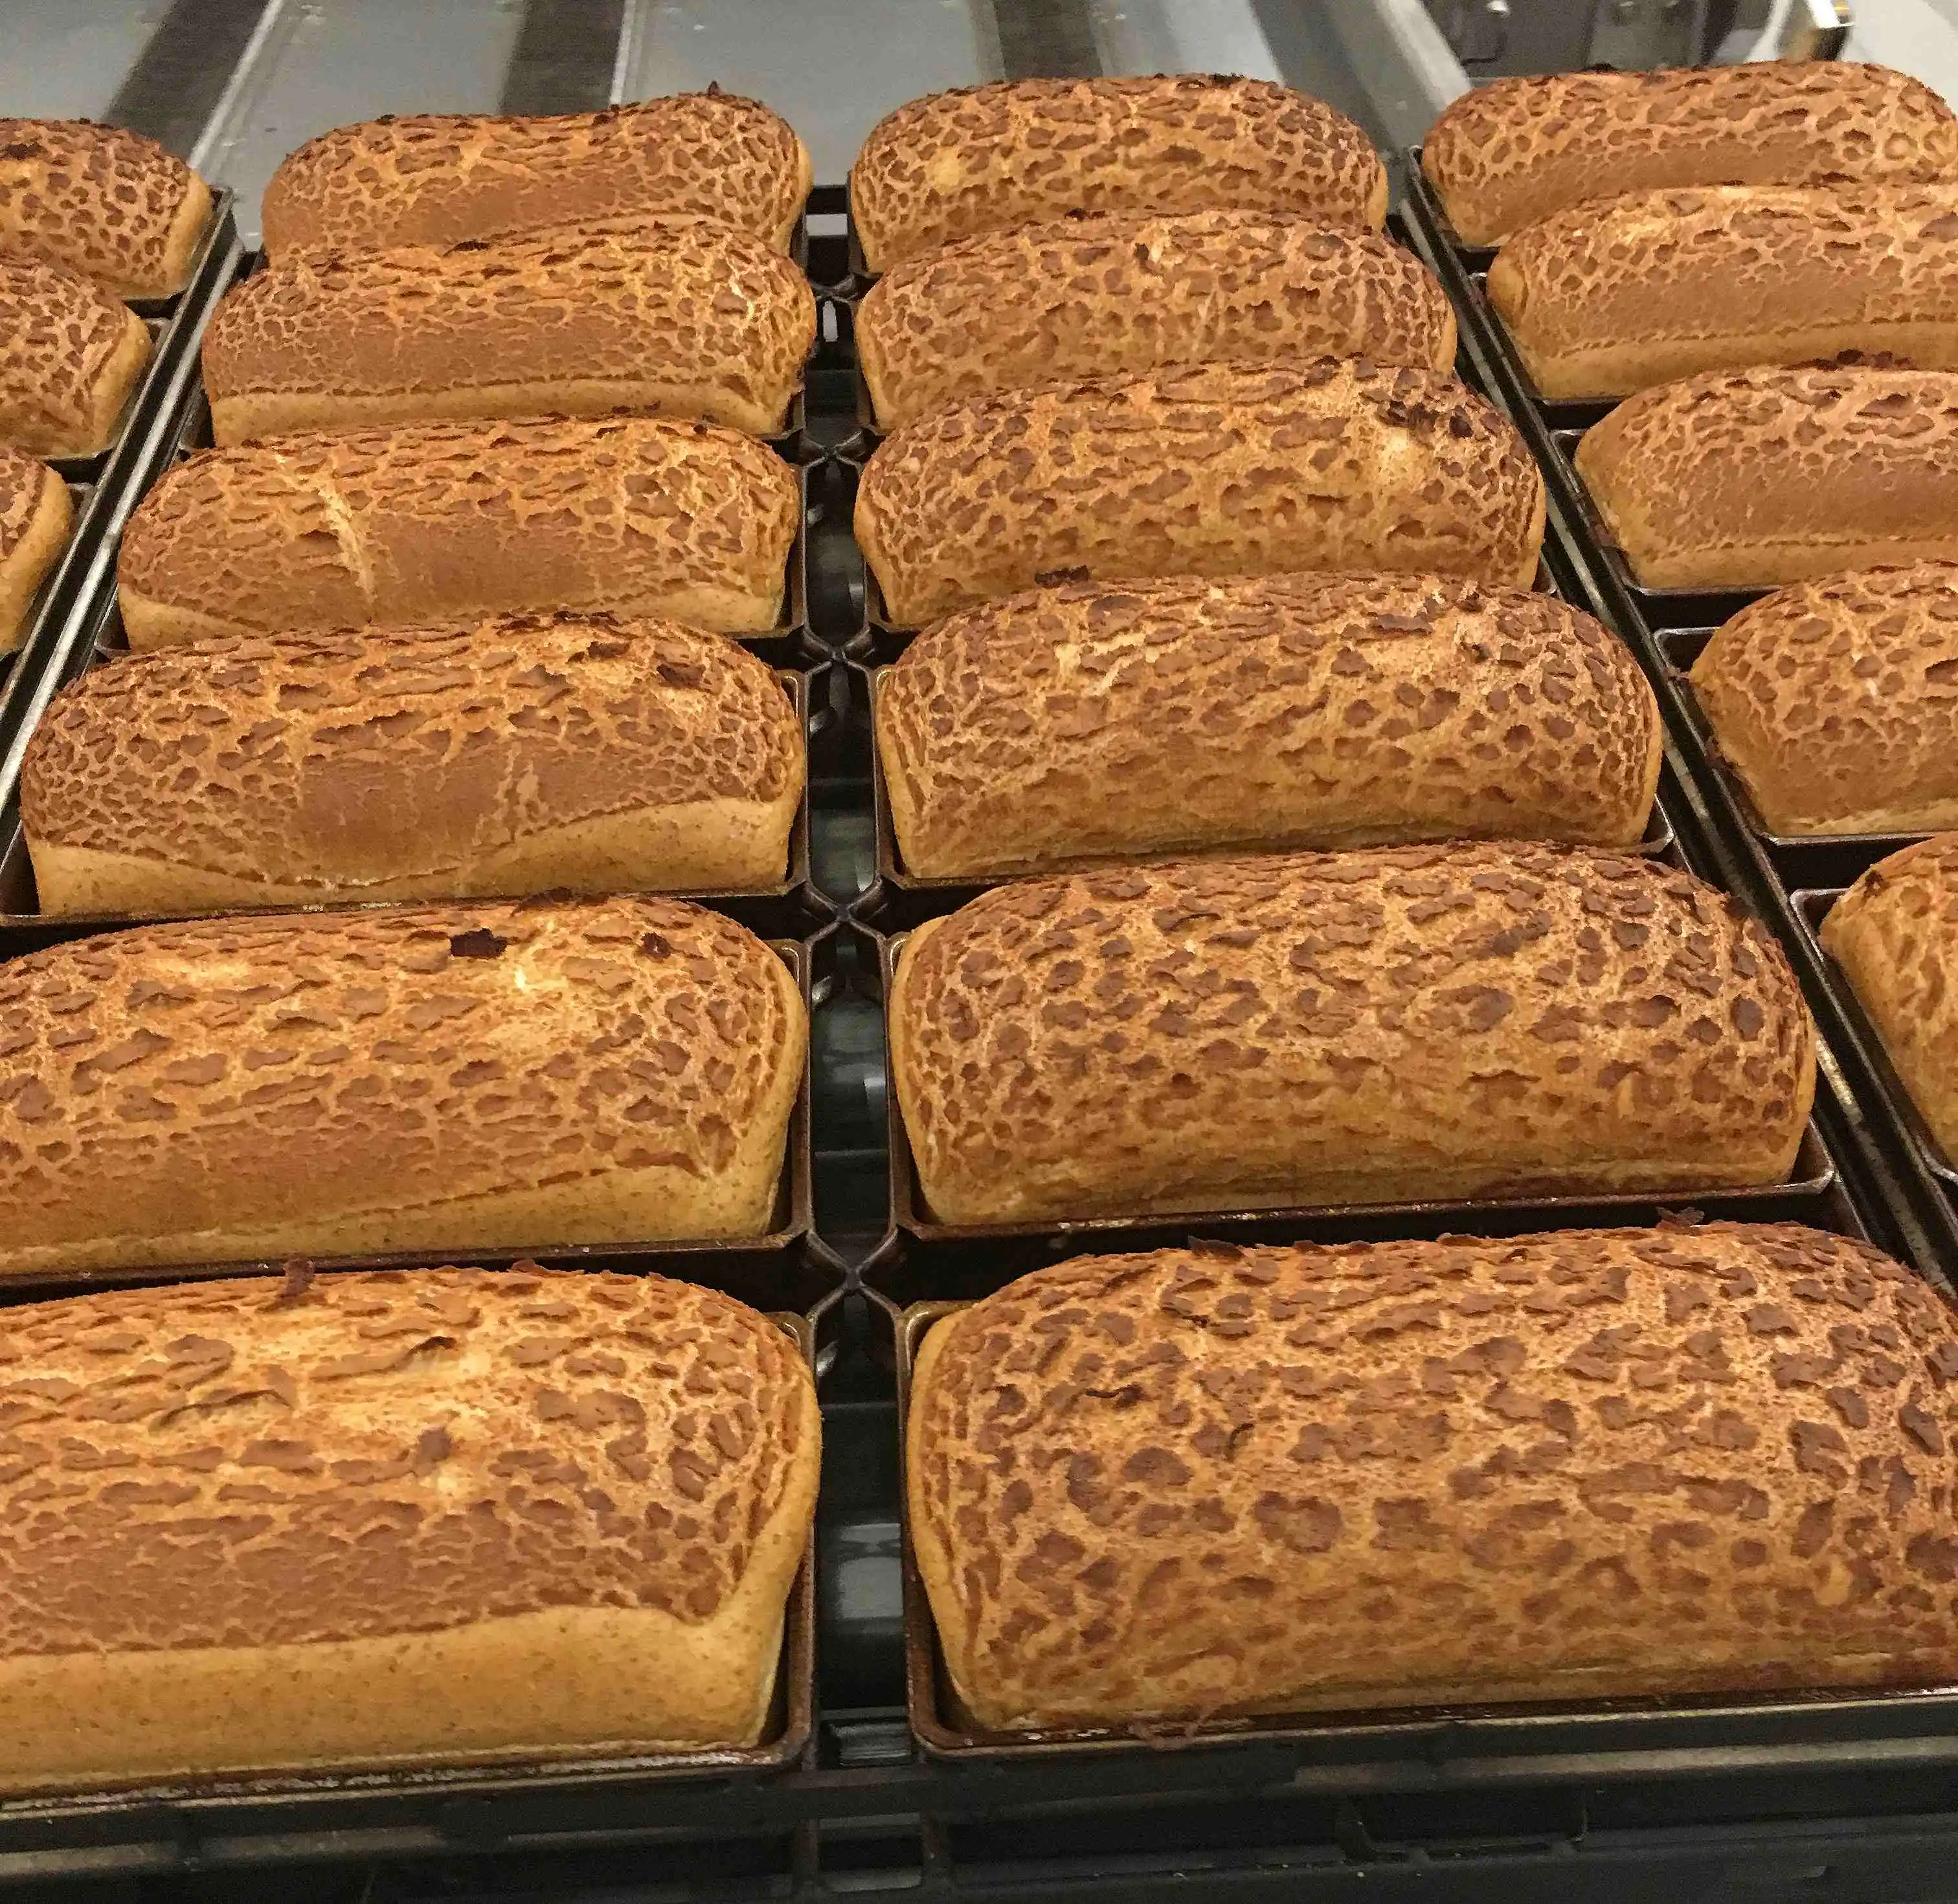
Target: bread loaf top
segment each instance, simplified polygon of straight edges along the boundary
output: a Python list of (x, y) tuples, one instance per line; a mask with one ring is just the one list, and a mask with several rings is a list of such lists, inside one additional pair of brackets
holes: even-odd
[(87, 453), (96, 448), (97, 414), (103, 378), (122, 370), (135, 347), (147, 353), (149, 337), (141, 321), (100, 286), (66, 266), (36, 259), (0, 257), (0, 433), (20, 448), (43, 455)]
[(1958, 1661), (1947, 1466), (1958, 1432), (1958, 1341), (1950, 1313), (1921, 1280), (1866, 1244), (1795, 1225), (1722, 1224), (1270, 1249), (1218, 1245), (1073, 1260), (1037, 1271), (930, 1329), (913, 1383), (908, 1455), (910, 1526), (955, 1687), (988, 1728), (1423, 1703), (1947, 1681)]
[(157, 142), (136, 132), (87, 122), (0, 119), (0, 248), (68, 265), (123, 297), (166, 296), (182, 288), (211, 213), (211, 195), (203, 180)]
[(708, 801), (774, 803), (800, 787), (803, 749), (792, 708), (770, 668), (733, 642), (670, 622), (568, 616), (497, 617), (477, 626), (212, 638), (95, 667), (54, 697), (27, 747), (20, 781), (22, 821), (30, 841), (157, 858), (252, 879), (294, 862), (356, 884), (400, 866), (407, 814), (411, 814), (415, 862), (455, 866), (541, 825), (557, 826), (649, 807)]
[(1950, 743), (1958, 718), (1958, 563), (1930, 562), (1830, 577), (1783, 590), (1749, 606), (1716, 632), (1691, 669), (1692, 685), (1721, 744), (1771, 831), (1796, 834), (1928, 830), (1958, 824), (1958, 754)]
[(0, 442), (0, 563), (9, 559), (35, 521), (48, 489), (60, 480), (46, 465)]
[(893, 1076), (927, 1202), (950, 1223), (1610, 1186), (1624, 1189), (1778, 1180), (1792, 1161), (1811, 1101), (1815, 1035), (1798, 984), (1773, 937), (1734, 901), (1683, 872), (1638, 856), (1535, 844), (1456, 844), (1091, 871), (1003, 885), (914, 932), (902, 951), (889, 1011)]
[(314, 138), (286, 157), (268, 184), (262, 204), (265, 245), (275, 258), (305, 246), (362, 250), (410, 244), (442, 244), (601, 216), (676, 214), (711, 217), (786, 249), (811, 184), (809, 158), (791, 128), (761, 103), (710, 89), (586, 112), (547, 116), (410, 115), (347, 125)]
[(1083, 211), (1193, 212), (1232, 208), (1285, 213), (1335, 224), (1380, 227), (1388, 202), (1385, 169), (1361, 128), (1329, 105), (1276, 84), (1252, 79), (1182, 74), (1142, 78), (1022, 79), (933, 93), (901, 106), (873, 127), (850, 171), (851, 209), (867, 265), (879, 272), (953, 239)]
[(1958, 181), (1958, 119), (1937, 95), (1916, 78), (1882, 66), (1851, 62), (1761, 62), (1700, 68), (1509, 76), (1472, 88), (1445, 109), (1423, 144), (1423, 169), (1440, 195), (1458, 235), (1468, 244), (1494, 244), (1525, 226), (1584, 200), (1657, 188), (1721, 183), (1832, 185), (1856, 181), (1905, 183)]
[(1386, 364), (1452, 369), (1456, 344), (1453, 311), (1437, 280), (1417, 258), (1377, 232), (1328, 230), (1307, 219), (1272, 213), (1225, 211), (1167, 215), (1146, 212), (1089, 215), (959, 240), (897, 266), (870, 288), (859, 306), (854, 334), (882, 429), (892, 429), (945, 403), (986, 391), (1082, 375), (1139, 372), (1165, 366), (1324, 355), (1362, 356)]
[(398, 908), (354, 914), (246, 917), (138, 928), (66, 943), (0, 965), (0, 1207), (11, 1212), (0, 1256), (100, 1239), (106, 1224), (147, 1225), (165, 1206), (176, 1231), (217, 1230), (324, 1208), (390, 1209), (663, 1164), (709, 1180), (730, 1169), (743, 1138), (777, 1101), (785, 1063), (800, 1066), (803, 1015), (794, 981), (775, 953), (732, 920), (676, 900), (617, 898)]
[(694, 1627), (714, 1620), (754, 1565), (792, 1573), (815, 1495), (818, 1427), (811, 1380), (792, 1343), (755, 1311), (715, 1291), (657, 1277), (543, 1271), (528, 1264), (502, 1274), (461, 1268), (265, 1279), (94, 1294), (18, 1310), (0, 1349), (0, 1398), (9, 1437), (0, 1500), (42, 1531), (11, 1557), (0, 1657), (277, 1646), (437, 1630), (562, 1607), (654, 1608)]

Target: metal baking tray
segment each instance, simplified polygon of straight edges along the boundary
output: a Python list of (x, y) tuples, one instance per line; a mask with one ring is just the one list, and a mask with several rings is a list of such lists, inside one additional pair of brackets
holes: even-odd
[[(758, 1307), (805, 1309), (829, 1292), (836, 1278), (828, 1259), (813, 1249), (811, 1114), (813, 1078), (811, 1053), (807, 1050), (786, 1136), (784, 1160), (768, 1228), (756, 1237), (686, 1239), (554, 1245), (543, 1238), (525, 1245), (483, 1250), (467, 1247), (308, 1257), (317, 1270), (398, 1269), (449, 1262), (502, 1268), (524, 1259), (553, 1268), (661, 1274), (720, 1289)], [(109, 1287), (160, 1285), (280, 1274), (284, 1257), (81, 1272), (68, 1269), (16, 1272), (0, 1277), (0, 1300), (10, 1291), (24, 1291), (45, 1296), (78, 1294)], [(812, 982), (819, 933), (809, 940), (766, 942), (796, 977), (806, 1010), (812, 1018), (831, 987)]]

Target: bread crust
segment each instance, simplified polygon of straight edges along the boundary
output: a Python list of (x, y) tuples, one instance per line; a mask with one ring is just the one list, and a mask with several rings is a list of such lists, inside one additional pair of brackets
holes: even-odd
[(806, 1364), (774, 1324), (727, 1296), (665, 1280), (521, 1266), (505, 1273), (451, 1268), (116, 1291), (30, 1306), (13, 1317), (0, 1375), (9, 1418), (8, 1611), (0, 1629), (0, 1788), (15, 1791), (227, 1772), (569, 1756), (757, 1741), (766, 1722), (786, 1601), (806, 1544), (819, 1469), (820, 1422)]
[(1958, 1564), (1947, 1509), (1958, 1348), (1950, 1315), (1922, 1281), (1868, 1245), (1797, 1225), (1726, 1224), (1269, 1249), (1202, 1243), (1148, 1254), (1082, 1258), (1037, 1271), (930, 1329), (914, 1375), (908, 1440), (908, 1531), (955, 1691), (981, 1727), (1072, 1726), (1446, 1703), (1946, 1684), (1958, 1664), (1950, 1585)]
[(1615, 397), (1700, 372), (1768, 363), (1798, 364), (1858, 352), (1917, 369), (1958, 369), (1958, 185), (1941, 188), (1853, 186), (1831, 188), (1719, 187), (1629, 195), (1570, 209), (1526, 228), (1507, 241), (1488, 273), (1488, 294), (1538, 391), (1551, 400)]
[(1795, 1157), (1813, 1096), (1815, 1033), (1798, 984), (1773, 937), (1728, 899), (1685, 873), (1641, 857), (1535, 844), (1461, 844), (1110, 870), (1013, 882), (916, 930), (902, 949), (889, 1009), (891, 1069), (924, 1202), (939, 1221), (955, 1224), (1482, 1196), (1675, 1190), (1782, 1180)]
[(1821, 925), (1820, 940), (1843, 969), (1882, 1041), (1894, 1069), (1947, 1160), (1958, 1161), (1958, 1008), (1953, 1005), (1953, 970), (1958, 960), (1958, 835), (1946, 832), (1892, 854), (1864, 873), (1833, 907)]
[(150, 356), (150, 338), (145, 325), (116, 299), (72, 268), (36, 259), (0, 258), (0, 440), (34, 456), (80, 456), (96, 454), (112, 442), (130, 394)]
[(866, 465), (854, 508), (854, 527), (893, 626), (911, 628), (1064, 571), (1102, 579), (1338, 569), (1421, 570), (1525, 585), (1535, 576), (1546, 508), (1541, 474), (1512, 423), (1449, 376), (1350, 360), (1251, 367), (1219, 366), (1006, 392), (940, 410), (886, 439)]
[(1950, 742), (1958, 711), (1958, 564), (1925, 563), (1830, 577), (1781, 591), (1750, 605), (1716, 632), (1691, 670), (1690, 681), (1725, 756), (1770, 832), (1795, 836), (1935, 831), (1958, 825), (1958, 764)]
[(123, 298), (170, 296), (183, 289), (211, 216), (212, 199), (207, 184), (155, 140), (122, 128), (81, 121), (0, 119), (0, 249), (65, 265)]
[(1854, 182), (1925, 184), (1958, 180), (1958, 120), (1942, 100), (1918, 80), (1880, 65), (1835, 62), (1764, 62), (1698, 68), (1503, 77), (1473, 88), (1446, 108), (1423, 143), (1422, 167), (1464, 242), (1486, 246), (1580, 201), (1636, 192), (1718, 184), (1835, 186)]
[(665, 621), (556, 616), (498, 618), (478, 625), (317, 636), (224, 638), (125, 658), (92, 670), (55, 696), (28, 744), (21, 773), (21, 811), (43, 914), (57, 916), (570, 892), (715, 891), (766, 887), (781, 881), (803, 781), (803, 742), (792, 705), (769, 667), (727, 639)]
[(434, 423), (303, 439), (198, 455), (166, 475), (132, 514), (118, 557), (119, 594), (131, 645), (141, 650), (204, 636), (456, 621), (503, 613), (600, 612), (664, 616), (720, 632), (762, 633), (777, 623), (800, 505), (796, 475), (765, 445), (716, 426), (648, 417), (487, 423)]
[(1438, 280), (1417, 259), (1377, 232), (1329, 230), (1308, 219), (1227, 210), (1166, 216), (1143, 213), (1093, 215), (959, 240), (896, 267), (870, 288), (859, 306), (853, 335), (880, 429), (889, 432), (943, 406), (999, 391), (1089, 375), (1131, 375), (1209, 362), (1262, 363), (1290, 357), (1364, 356), (1379, 363), (1449, 371), (1456, 357), (1456, 321)]
[(1606, 531), (1643, 585), (1657, 588), (1771, 588), (1850, 569), (1958, 558), (1958, 372), (1835, 366), (1713, 372), (1645, 391), (1621, 404), (1583, 436), (1575, 461)]
[(66, 547), (72, 528), (74, 510), (68, 487), (52, 470), (30, 458), (0, 444), (0, 656), (17, 651), (24, 638), (28, 619), (42, 585)]
[(263, 207), (264, 243), (276, 259), (304, 248), (374, 251), (403, 245), (445, 244), (594, 218), (689, 215), (713, 218), (787, 251), (812, 184), (810, 157), (792, 128), (763, 103), (715, 90), (652, 99), (599, 111), (554, 116), (410, 115), (348, 125), (312, 139), (287, 157), (267, 185)]
[(905, 868), (923, 877), (998, 876), (1093, 860), (1231, 849), (1334, 848), (1424, 839), (1521, 836), (1629, 847), (1644, 831), (1657, 785), (1662, 733), (1655, 700), (1633, 656), (1595, 619), (1553, 597), (1427, 575), (1291, 576), (1063, 585), (1005, 598), (950, 617), (924, 632), (879, 679), (875, 714), (877, 749)]
[(731, 920), (675, 900), (647, 898), (412, 908), (145, 927), (70, 942), (0, 966), (0, 1205), (10, 1212), (0, 1275), (429, 1250), (497, 1250), (762, 1234), (775, 1205), (785, 1133), (803, 1072), (806, 1019), (794, 979), (775, 954)]

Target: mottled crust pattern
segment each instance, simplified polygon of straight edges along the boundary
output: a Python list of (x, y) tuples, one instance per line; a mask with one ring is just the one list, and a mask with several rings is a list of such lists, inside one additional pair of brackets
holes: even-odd
[(401, 245), (442, 244), (600, 217), (676, 214), (711, 217), (786, 249), (811, 185), (810, 160), (791, 128), (760, 102), (711, 91), (660, 97), (597, 112), (543, 116), (405, 115), (340, 127), (306, 143), (284, 160), (267, 186), (263, 210), (265, 245), (275, 258), (303, 247), (370, 251)]
[(1691, 669), (1692, 686), (1726, 756), (1770, 831), (1789, 835), (1936, 831), (1958, 823), (1958, 566), (1935, 562), (1838, 575), (1785, 589), (1749, 606), (1716, 632)]
[(227, 445), (286, 433), (432, 419), (645, 412), (705, 419), (759, 434), (781, 429), (816, 334), (815, 299), (803, 274), (764, 239), (696, 217), (564, 224), (541, 233), (359, 252), (302, 255), (274, 265), (228, 292), (204, 337), (201, 360), (217, 442)]
[(1007, 392), (940, 410), (885, 440), (867, 464), (855, 507), (855, 530), (894, 626), (911, 627), (1072, 569), (1100, 579), (1340, 569), (1424, 571), (1527, 586), (1536, 569), (1546, 508), (1541, 474), (1512, 423), (1451, 378), (1434, 372), (1330, 359), (1256, 368), (1221, 366)]
[(204, 182), (157, 142), (136, 132), (87, 122), (0, 119), (0, 249), (66, 265), (122, 297), (167, 296), (182, 289), (211, 213), (211, 195)]
[(952, 1224), (1555, 1191), (1653, 1190), (1779, 1181), (1795, 1158), (1812, 1097), (1815, 1034), (1798, 984), (1773, 938), (1730, 900), (1685, 873), (1640, 857), (1536, 844), (1389, 848), (1085, 873), (1002, 885), (914, 933), (903, 949), (889, 1010), (892, 1071), (925, 1202)]
[(1838, 367), (1715, 372), (1643, 392), (1620, 405), (1583, 437), (1576, 461), (1606, 529), (1642, 583), (1652, 587), (1773, 587), (1855, 568), (1958, 558), (1958, 372)]
[(1487, 245), (1579, 201), (1641, 191), (1713, 184), (1833, 185), (1855, 182), (1918, 184), (1958, 181), (1958, 119), (1937, 94), (1917, 79), (1884, 67), (1852, 62), (1758, 62), (1701, 68), (1504, 77), (1472, 89), (1445, 109), (1423, 143), (1423, 167), (1462, 240)]
[[(804, 1017), (793, 979), (775, 954), (731, 920), (675, 900), (620, 899), (423, 908), (150, 927), (69, 942), (0, 966), (0, 1203), (10, 1214), (0, 1272), (425, 1248), (534, 1247), (557, 1242), (651, 1237), (757, 1232), (766, 1225), (803, 1056)], [(566, 1234), (524, 1230), (543, 1212)]]
[(1488, 273), (1488, 293), (1540, 391), (1554, 399), (1615, 396), (1706, 371), (1768, 363), (1803, 363), (1858, 351), (1918, 369), (1958, 369), (1958, 182), (1947, 187), (1712, 188), (1633, 195), (1573, 208), (1526, 228), (1505, 243)]
[(85, 455), (103, 450), (111, 440), (131, 391), (150, 353), (148, 328), (125, 306), (76, 271), (51, 262), (0, 257), (0, 440), (36, 456)]
[(850, 170), (851, 209), (867, 265), (879, 272), (958, 238), (1053, 220), (1072, 211), (1180, 213), (1234, 209), (1286, 214), (1329, 223), (1380, 228), (1387, 207), (1386, 170), (1359, 126), (1324, 103), (1266, 81), (1183, 74), (1145, 78), (1016, 80), (930, 94), (901, 106), (874, 127)]
[(1891, 855), (1865, 873), (1834, 905), (1822, 923), (1821, 941), (1843, 968), (1884, 1044), (1892, 1064), (1947, 1158), (1958, 1162), (1958, 988), (1953, 981), (1958, 961), (1958, 834), (1944, 832)]
[(24, 638), (28, 616), (43, 582), (68, 543), (74, 512), (69, 491), (53, 470), (0, 442), (0, 656), (17, 649)]
[(1377, 232), (1327, 230), (1310, 220), (1237, 211), (1171, 215), (1138, 214), (1088, 216), (961, 240), (896, 267), (870, 289), (857, 310), (854, 339), (880, 427), (889, 431), (944, 405), (1007, 389), (1088, 375), (1129, 375), (1211, 362), (1263, 363), (1288, 357), (1362, 356), (1381, 363), (1449, 371), (1456, 354), (1454, 315), (1437, 279), (1417, 259)]
[(117, 568), (125, 620), (135, 647), (208, 635), (461, 620), (505, 612), (594, 611), (664, 615), (719, 632), (761, 632), (778, 619), (800, 503), (794, 473), (768, 447), (722, 427), (643, 417), (403, 426), (205, 453), (170, 472), (131, 515)]
[[(540, 885), (589, 890), (674, 889), (660, 861), (657, 822), (670, 816), (692, 832), (685, 871), (701, 890), (780, 879), (803, 775), (803, 743), (791, 705), (769, 667), (726, 638), (667, 622), (563, 616), (501, 618), (474, 626), (299, 636), (217, 638), (94, 667), (53, 699), (29, 744), (21, 772), (21, 811), (46, 911), (72, 911), (51, 888), (57, 855), (133, 857), (130, 885), (235, 890), (217, 901), (249, 905), (258, 892), (354, 898), (458, 897), (522, 889), (499, 884), (527, 842), (602, 825), (607, 838), (590, 867), (574, 852), (533, 876)], [(765, 832), (773, 853), (750, 851), (749, 831)]]
[(1924, 1282), (1867, 1244), (1791, 1224), (1711, 1225), (1272, 1249), (1216, 1245), (1074, 1260), (1036, 1272), (930, 1329), (914, 1381), (908, 1454), (909, 1528), (954, 1686), (981, 1725), (996, 1728), (1452, 1702), (1943, 1683), (1958, 1668), (1950, 1448), (1958, 1435), (1958, 1342), (1950, 1316)]
[(1290, 576), (1111, 584), (1070, 583), (1002, 599), (950, 617), (923, 634), (879, 680), (875, 718), (879, 755), (905, 866), (924, 877), (1019, 873), (1084, 860), (1229, 847), (1345, 847), (1421, 839), (1528, 836), (1624, 847), (1641, 837), (1654, 797), (1662, 743), (1657, 704), (1633, 656), (1592, 618), (1548, 595), (1427, 576)]

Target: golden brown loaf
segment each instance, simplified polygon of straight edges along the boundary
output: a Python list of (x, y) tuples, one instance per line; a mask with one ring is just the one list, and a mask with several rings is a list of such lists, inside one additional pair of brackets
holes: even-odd
[(955, 239), (1051, 220), (1072, 211), (1180, 213), (1234, 209), (1286, 214), (1323, 223), (1380, 228), (1389, 198), (1385, 169), (1360, 127), (1325, 103), (1266, 81), (1185, 74), (1125, 78), (1022, 79), (933, 93), (902, 105), (873, 128), (850, 171), (851, 210), (867, 267), (878, 273)]
[(1785, 589), (1750, 605), (1716, 632), (1691, 670), (1692, 686), (1724, 753), (1770, 832), (1795, 835), (1933, 831), (1958, 823), (1958, 564), (1928, 563), (1835, 576)]
[(405, 245), (440, 244), (600, 217), (675, 214), (710, 217), (786, 249), (811, 187), (810, 159), (792, 129), (762, 103), (710, 89), (589, 112), (549, 116), (407, 115), (342, 126), (309, 141), (284, 160), (267, 186), (263, 202), (264, 243), (275, 258), (302, 247), (365, 251)]
[(125, 305), (75, 271), (43, 261), (0, 256), (0, 441), (36, 456), (89, 456), (108, 447), (116, 432), (128, 397), (150, 353), (149, 329)]
[(119, 556), (119, 600), (131, 645), (139, 649), (213, 635), (461, 621), (505, 612), (592, 612), (662, 615), (721, 632), (763, 632), (778, 622), (799, 508), (797, 477), (774, 452), (752, 439), (714, 426), (645, 417), (489, 423), (434, 423), (299, 439), (197, 455), (165, 477), (132, 515)]
[(1079, 860), (1230, 847), (1339, 847), (1455, 837), (1535, 837), (1611, 845), (1635, 844), (1647, 823), (1659, 773), (1662, 729), (1653, 694), (1630, 651), (1588, 615), (1541, 594), (1415, 575), (1294, 576), (1061, 585), (1003, 599), (951, 617), (923, 634), (878, 683), (876, 746), (906, 868), (930, 878), (1022, 873)]
[(367, 253), (304, 255), (275, 265), (227, 293), (202, 343), (202, 366), (216, 442), (226, 445), (283, 434), (445, 419), (647, 413), (707, 419), (759, 435), (781, 429), (816, 334), (815, 300), (803, 274), (762, 239), (697, 218), (580, 223), (537, 234)]
[(1958, 369), (1958, 185), (1951, 187), (1711, 188), (1636, 195), (1576, 207), (1526, 228), (1505, 243), (1488, 273), (1488, 294), (1539, 391), (1549, 399), (1615, 397), (1703, 371), (1829, 359), (1846, 353), (1880, 353), (1900, 366)]
[(353, 900), (400, 900), (575, 892), (717, 891), (781, 882), (803, 780), (803, 741), (792, 705), (770, 668), (727, 639), (667, 622), (561, 616), (501, 618), (472, 626), (303, 636), (217, 638), (97, 667), (55, 698), (28, 744), (21, 777), (21, 813), (43, 914), (171, 913)]
[(913, 1383), (908, 1449), (908, 1529), (955, 1688), (981, 1727), (998, 1728), (1462, 1702), (1943, 1684), (1958, 1669), (1948, 1464), (1958, 1430), (1958, 1340), (1950, 1313), (1923, 1281), (1868, 1245), (1797, 1225), (1720, 1224), (1246, 1250), (1221, 1244), (1070, 1261), (1034, 1272), (929, 1330)]
[(1842, 968), (1887, 1050), (1891, 1063), (1947, 1160), (1958, 1163), (1958, 834), (1944, 833), (1893, 854), (1865, 873), (1833, 906), (1822, 924), (1821, 941)]
[(1288, 357), (1364, 356), (1380, 363), (1451, 370), (1456, 352), (1454, 315), (1437, 279), (1415, 258), (1377, 232), (1325, 230), (1309, 220), (1263, 213), (1224, 211), (1166, 216), (1136, 214), (1091, 216), (962, 240), (900, 265), (871, 287), (859, 306), (854, 336), (880, 429), (889, 431), (946, 404), (1006, 389), (1092, 375), (1130, 374), (1208, 362), (1263, 363)]
[(0, 1649), (0, 1695), (21, 1718), (0, 1745), (0, 1789), (89, 1786), (189, 1773), (574, 1755), (756, 1741), (767, 1717), (787, 1599), (805, 1549), (817, 1484), (821, 1426), (806, 1365), (775, 1326), (727, 1296), (659, 1278), (542, 1271), (528, 1263), (505, 1273), (449, 1268), (111, 1291), (13, 1310), (0, 1361), (8, 1454), (0, 1492), (15, 1529)]
[(0, 250), (69, 265), (122, 297), (166, 296), (183, 288), (211, 216), (212, 196), (204, 181), (155, 141), (135, 132), (90, 122), (0, 119)]
[(1958, 372), (1833, 366), (1711, 372), (1641, 393), (1617, 407), (1583, 437), (1576, 462), (1608, 533), (1642, 585), (1658, 588), (1769, 588), (1860, 567), (1958, 557)]
[(495, 1250), (760, 1234), (768, 1224), (804, 1053), (805, 1015), (794, 978), (775, 953), (731, 920), (673, 899), (615, 899), (388, 909), (149, 927), (72, 942), (0, 965), (0, 1275), (404, 1250)]
[(1941, 99), (1917, 79), (1884, 67), (1854, 62), (1760, 62), (1704, 68), (1505, 77), (1472, 89), (1446, 109), (1425, 140), (1422, 164), (1461, 239), (1487, 245), (1578, 201), (1624, 193), (1711, 184), (1834, 185), (1856, 182), (1918, 184), (1958, 180), (1958, 121)]
[(1425, 571), (1527, 585), (1537, 565), (1546, 509), (1541, 477), (1513, 425), (1451, 378), (1427, 371), (1326, 360), (1255, 368), (1220, 366), (1000, 394), (937, 412), (886, 440), (866, 466), (855, 508), (856, 537), (881, 588), (886, 619), (908, 628), (1069, 569), (1100, 579), (1337, 569)]
[(68, 544), (74, 508), (68, 487), (52, 470), (31, 458), (0, 444), (0, 656), (11, 653), (21, 645), (29, 616), (41, 585)]
[(1798, 984), (1770, 935), (1691, 876), (1638, 856), (1535, 844), (1408, 847), (1084, 873), (997, 886), (952, 915), (918, 928), (903, 948), (889, 1009), (892, 1071), (925, 1202), (946, 1224), (1549, 1193), (1653, 1191), (1782, 1180), (1795, 1156), (1812, 1096), (1815, 1035)]

